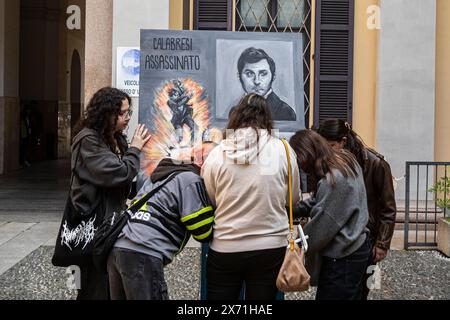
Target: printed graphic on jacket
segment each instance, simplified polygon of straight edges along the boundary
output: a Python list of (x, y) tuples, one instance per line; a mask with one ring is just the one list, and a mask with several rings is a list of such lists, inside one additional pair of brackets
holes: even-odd
[[(130, 218), (127, 225), (122, 229), (123, 235), (119, 240), (121, 248), (138, 251), (145, 247), (145, 252), (151, 252), (162, 258), (164, 266), (171, 262), (176, 255), (182, 251), (191, 236), (199, 242), (206, 243), (210, 241), (213, 234), (214, 210), (208, 197), (201, 177), (191, 172), (180, 172), (172, 182), (167, 184), (158, 193), (153, 196), (135, 213)], [(155, 184), (149, 178), (137, 197), (143, 196), (155, 188)]]
[(74, 247), (78, 247), (80, 244), (83, 245), (82, 250), (84, 250), (88, 244), (92, 241), (97, 230), (94, 225), (96, 219), (96, 215), (94, 217), (88, 220), (87, 222), (83, 221), (76, 227), (72, 231), (68, 226), (67, 220), (65, 221), (61, 235), (61, 245), (65, 245), (72, 251)]

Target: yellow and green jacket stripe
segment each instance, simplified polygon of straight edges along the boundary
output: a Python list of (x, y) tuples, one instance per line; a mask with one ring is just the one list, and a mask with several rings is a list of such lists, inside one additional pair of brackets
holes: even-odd
[(212, 229), (214, 221), (214, 210), (212, 206), (207, 206), (207, 207), (183, 217), (181, 220), (186, 226), (186, 227), (191, 233), (194, 238), (195, 239), (201, 242), (204, 242), (209, 239), (212, 234)]

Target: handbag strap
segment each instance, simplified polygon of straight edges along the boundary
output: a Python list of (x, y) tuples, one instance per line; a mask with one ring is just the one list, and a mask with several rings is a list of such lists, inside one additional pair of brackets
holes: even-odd
[(83, 139), (87, 136), (91, 135), (91, 133), (89, 132), (85, 132), (83, 133), (79, 133), (78, 136), (76, 144), (74, 144), (72, 149), (76, 152), (76, 156), (74, 166), (72, 167), (71, 165), (71, 179), (69, 191), (72, 188), (75, 172), (77, 165), (80, 153), (81, 145)]
[(171, 175), (163, 182), (155, 188), (154, 188), (149, 192), (147, 193), (137, 201), (130, 205), (126, 211), (130, 213), (134, 213), (138, 211), (148, 200), (170, 181), (181, 172), (176, 172)]
[(75, 172), (75, 170), (78, 162), (79, 154), (80, 156), (81, 141), (75, 146), (75, 150), (76, 154), (74, 166), (71, 169), (71, 179), (69, 189), (69, 196), (73, 185), (74, 178)]
[(293, 207), (292, 186), (292, 182), (291, 161), (289, 147), (287, 141), (284, 139), (280, 140), (283, 142), (285, 149), (287, 157), (288, 169), (288, 181), (289, 203), (289, 237), (288, 235), (289, 247), (291, 251), (294, 251), (295, 246), (294, 243), (295, 234), (294, 236), (293, 214)]

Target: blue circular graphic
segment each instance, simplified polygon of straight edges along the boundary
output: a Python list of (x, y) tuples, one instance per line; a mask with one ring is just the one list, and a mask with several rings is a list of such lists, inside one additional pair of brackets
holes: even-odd
[(122, 66), (125, 71), (129, 74), (134, 75), (134, 76), (139, 75), (140, 63), (140, 51), (135, 49), (133, 49), (128, 51), (123, 55), (122, 60)]

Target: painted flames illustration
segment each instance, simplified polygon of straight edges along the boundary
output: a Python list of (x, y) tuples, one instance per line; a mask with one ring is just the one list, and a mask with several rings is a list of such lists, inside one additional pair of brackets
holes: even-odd
[[(209, 102), (206, 90), (199, 84), (190, 78), (167, 80), (155, 92), (153, 104), (151, 107), (151, 123), (149, 126), (152, 130), (152, 138), (143, 151), (144, 156), (141, 162), (141, 168), (148, 177), (153, 172), (160, 160), (166, 157), (170, 157), (176, 159), (185, 159), (191, 156), (193, 146), (201, 142), (204, 135), (210, 126), (210, 119), (208, 106)], [(178, 107), (182, 112), (183, 116), (177, 116), (175, 109)], [(184, 118), (176, 125), (174, 124), (175, 117)], [(195, 130), (191, 130), (192, 125), (192, 120), (195, 125)], [(179, 104), (174, 103), (175, 99), (179, 99)], [(179, 126), (178, 131), (174, 126)], [(188, 120), (189, 123), (183, 120)]]

